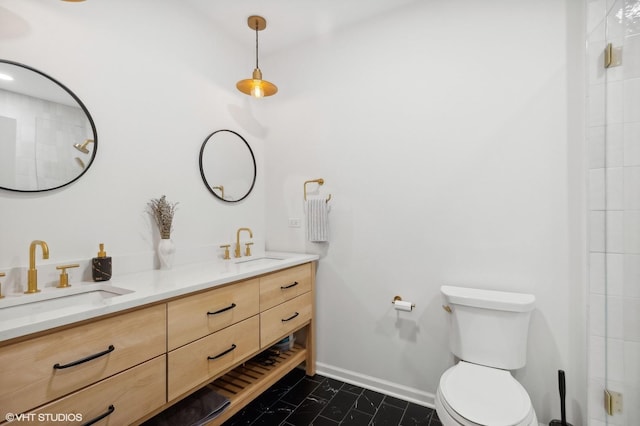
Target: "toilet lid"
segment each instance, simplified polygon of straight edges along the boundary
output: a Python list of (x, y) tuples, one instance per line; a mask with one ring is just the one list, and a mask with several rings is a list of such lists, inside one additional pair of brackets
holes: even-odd
[(509, 426), (516, 425), (522, 422), (531, 410), (531, 402), (525, 389), (512, 376), (509, 371), (482, 366), (462, 361), (455, 366), (447, 370), (440, 379), (440, 389), (442, 396), (451, 408), (458, 414), (471, 422), (483, 425), (502, 426)]

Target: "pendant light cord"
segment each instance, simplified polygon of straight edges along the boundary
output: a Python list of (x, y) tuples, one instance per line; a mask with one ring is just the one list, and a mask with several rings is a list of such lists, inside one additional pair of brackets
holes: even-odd
[(256, 20), (255, 28), (256, 36), (256, 68), (259, 69), (258, 58), (258, 21)]

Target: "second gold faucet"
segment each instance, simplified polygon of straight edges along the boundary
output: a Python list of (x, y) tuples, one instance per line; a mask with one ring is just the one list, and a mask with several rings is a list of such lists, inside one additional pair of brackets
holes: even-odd
[(49, 249), (47, 243), (43, 241), (39, 240), (35, 240), (31, 242), (29, 250), (29, 267), (27, 279), (27, 291), (24, 293), (27, 294), (36, 293), (40, 291), (37, 286), (37, 274), (35, 258), (36, 246), (40, 245), (42, 247), (42, 251), (43, 259), (49, 259)]
[[(244, 228), (239, 228), (237, 231), (236, 239), (236, 243), (235, 247), (234, 256), (237, 258), (241, 257), (240, 236), (241, 231), (245, 231), (249, 232), (250, 238), (254, 238), (252, 232), (250, 228), (242, 227)], [(247, 252), (250, 253), (250, 251)]]

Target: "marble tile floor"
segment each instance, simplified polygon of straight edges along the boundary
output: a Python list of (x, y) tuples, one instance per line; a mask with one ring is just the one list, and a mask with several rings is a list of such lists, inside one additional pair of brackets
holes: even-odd
[(223, 426), (249, 425), (256, 426), (332, 426), (336, 425), (365, 426), (441, 426), (435, 410), (346, 383), (319, 375), (307, 377), (303, 370), (295, 369), (242, 410), (225, 422)]

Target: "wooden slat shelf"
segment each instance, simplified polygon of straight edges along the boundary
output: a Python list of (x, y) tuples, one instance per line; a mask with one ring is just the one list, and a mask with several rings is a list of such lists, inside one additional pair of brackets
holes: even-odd
[(228, 398), (231, 402), (227, 409), (219, 416), (207, 424), (207, 426), (220, 425), (240, 410), (250, 401), (270, 387), (305, 360), (307, 356), (307, 350), (300, 345), (295, 345), (292, 350), (286, 351), (273, 358), (276, 362), (272, 365), (264, 365), (258, 361), (252, 359), (223, 375), (207, 386), (219, 394)]

